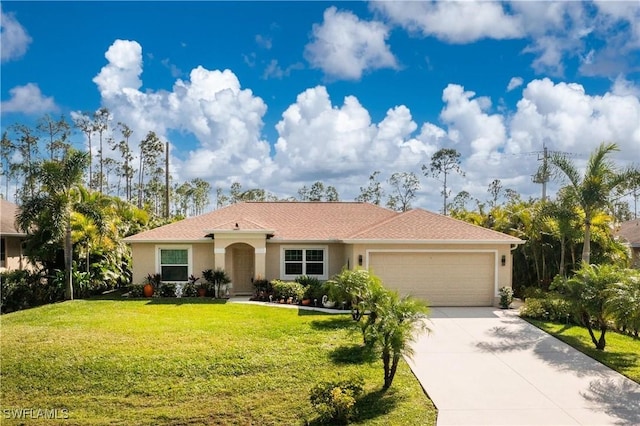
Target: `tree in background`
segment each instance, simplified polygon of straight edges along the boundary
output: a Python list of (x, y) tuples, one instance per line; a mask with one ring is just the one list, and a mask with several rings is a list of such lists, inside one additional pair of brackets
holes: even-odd
[(90, 189), (93, 181), (92, 138), (94, 131), (94, 123), (91, 117), (93, 115), (88, 112), (84, 112), (72, 117), (74, 121), (74, 126), (84, 133), (87, 139), (88, 145), (89, 160), (88, 171), (88, 181), (87, 185)]
[(431, 156), (431, 162), (429, 166), (423, 165), (422, 169), (425, 175), (438, 179), (442, 176), (443, 188), (441, 192), (443, 196), (443, 214), (447, 216), (447, 201), (450, 191), (447, 185), (447, 176), (452, 172), (456, 172), (462, 176), (466, 176), (460, 167), (460, 153), (454, 149), (442, 148)]
[(498, 200), (502, 192), (503, 188), (503, 187), (500, 180), (499, 179), (495, 179), (489, 184), (487, 192), (489, 193), (491, 197), (490, 202), (490, 207), (494, 207), (498, 204)]
[(99, 160), (99, 172), (97, 186), (99, 192), (103, 194), (104, 174), (103, 169), (104, 165), (103, 146), (103, 136), (109, 129), (109, 124), (111, 117), (109, 110), (105, 107), (102, 107), (93, 114), (93, 131), (99, 135), (99, 148), (98, 152)]
[(582, 261), (586, 264), (590, 264), (591, 250), (591, 227), (594, 216), (600, 211), (612, 206), (610, 202), (615, 190), (626, 182), (636, 179), (639, 171), (631, 168), (624, 170), (618, 170), (608, 157), (612, 152), (618, 151), (617, 145), (612, 143), (608, 144), (603, 143), (592, 153), (588, 161), (584, 176), (581, 177), (575, 164), (562, 155), (552, 155), (551, 164), (556, 168), (556, 175), (566, 178), (569, 182), (566, 196), (571, 198), (573, 202), (581, 207), (584, 213), (584, 241), (582, 255)]
[(50, 155), (49, 160), (58, 160), (71, 146), (68, 141), (71, 131), (71, 127), (62, 115), (57, 121), (46, 114), (38, 120), (37, 129), (49, 138), (46, 147)]
[(404, 212), (411, 209), (411, 202), (415, 197), (417, 192), (421, 187), (418, 177), (412, 172), (397, 172), (392, 174), (388, 181), (388, 182), (392, 189), (388, 197), (387, 206), (394, 210)]
[(384, 193), (382, 186), (378, 179), (380, 171), (374, 171), (369, 177), (369, 181), (367, 187), (360, 187), (360, 194), (356, 197), (355, 201), (371, 203), (375, 205), (380, 205), (381, 200)]

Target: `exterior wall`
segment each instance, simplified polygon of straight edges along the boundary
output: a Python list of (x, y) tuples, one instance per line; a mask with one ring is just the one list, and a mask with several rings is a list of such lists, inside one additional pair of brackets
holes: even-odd
[(314, 246), (326, 246), (328, 250), (327, 276), (330, 277), (340, 272), (347, 263), (347, 259), (345, 251), (345, 245), (340, 243), (332, 243), (328, 244), (316, 243), (304, 243), (300, 244), (280, 243), (273, 243), (269, 242), (267, 245), (266, 258), (266, 267), (265, 276), (266, 280), (281, 279), (281, 257), (282, 247), (293, 247), (308, 248)]
[(22, 238), (14, 236), (1, 236), (5, 241), (5, 250), (6, 256), (4, 264), (0, 269), (0, 271), (6, 271), (28, 269), (32, 269), (32, 265), (29, 263), (27, 258), (22, 255)]
[(133, 263), (132, 283), (143, 283), (148, 273), (160, 273), (157, 257), (157, 251), (158, 247), (162, 247), (191, 248), (191, 261), (189, 274), (193, 274), (197, 276), (201, 276), (202, 271), (206, 269), (211, 269), (214, 267), (213, 260), (213, 243), (181, 244), (172, 244), (168, 243), (164, 244), (148, 243), (131, 243)]
[(632, 268), (640, 269), (640, 247), (633, 247), (631, 250), (631, 257), (632, 255), (631, 264)]
[(191, 273), (198, 277), (202, 277), (202, 271), (209, 269), (214, 269), (214, 247), (213, 243), (201, 243), (197, 244), (192, 244), (192, 260), (193, 264)]

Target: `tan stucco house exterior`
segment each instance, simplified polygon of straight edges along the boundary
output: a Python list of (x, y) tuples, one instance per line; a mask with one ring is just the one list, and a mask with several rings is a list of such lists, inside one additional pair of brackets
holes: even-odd
[(515, 237), (420, 209), (416, 209), (401, 213), (367, 203), (344, 202), (247, 202), (231, 205), (200, 216), (187, 219), (128, 237), (125, 241), (131, 246), (133, 258), (133, 282), (142, 282), (148, 273), (161, 273), (164, 281), (183, 282), (191, 273), (199, 277), (204, 269), (223, 267), (232, 279), (232, 295), (247, 295), (253, 292), (252, 281), (257, 278), (292, 280), (301, 275), (311, 275), (325, 281), (344, 268), (367, 268), (380, 277), (387, 287), (425, 299), (433, 306), (489, 306), (497, 304), (499, 287), (512, 285), (512, 250), (522, 241)]
[(28, 259), (23, 255), (22, 248), (22, 243), (27, 234), (18, 229), (15, 223), (16, 216), (18, 212), (18, 206), (4, 199), (0, 199), (0, 272), (15, 270), (25, 269), (29, 267)]
[(628, 221), (621, 223), (616, 233), (617, 237), (621, 239), (623, 243), (629, 247), (631, 255), (631, 267), (640, 269), (640, 219), (636, 219), (634, 220)]

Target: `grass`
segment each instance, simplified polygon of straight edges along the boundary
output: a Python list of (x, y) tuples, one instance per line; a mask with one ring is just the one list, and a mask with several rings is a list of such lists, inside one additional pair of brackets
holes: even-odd
[[(263, 306), (232, 304), (199, 299), (147, 300), (77, 300), (2, 315), (0, 393), (1, 409), (67, 409), (69, 416), (64, 425), (198, 425), (202, 424), (257, 425), (303, 424), (314, 421), (315, 414), (309, 402), (309, 391), (316, 383), (359, 375), (365, 379), (365, 393), (356, 405), (359, 415), (354, 423), (366, 425), (435, 425), (436, 411), (406, 364), (402, 361), (391, 389), (381, 393), (383, 378), (381, 360), (364, 355), (359, 347), (360, 337), (348, 315), (333, 315)], [(51, 424), (50, 420), (40, 419), (28, 424)], [(13, 423), (3, 415), (3, 425)]]
[(604, 351), (595, 349), (587, 330), (585, 327), (568, 324), (569, 325), (524, 318), (528, 321), (539, 328), (556, 337), (573, 347), (636, 382), (640, 384), (640, 340), (627, 335), (624, 335), (613, 331), (609, 331), (605, 334), (607, 343)]

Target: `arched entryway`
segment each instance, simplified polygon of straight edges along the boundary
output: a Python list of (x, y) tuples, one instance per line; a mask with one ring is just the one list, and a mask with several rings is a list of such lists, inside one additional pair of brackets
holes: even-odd
[(251, 245), (243, 243), (236, 243), (226, 247), (226, 257), (225, 261), (227, 268), (230, 272), (230, 276), (233, 286), (232, 293), (236, 295), (248, 295), (253, 294), (253, 286), (252, 279), (254, 275), (255, 265), (255, 249)]

